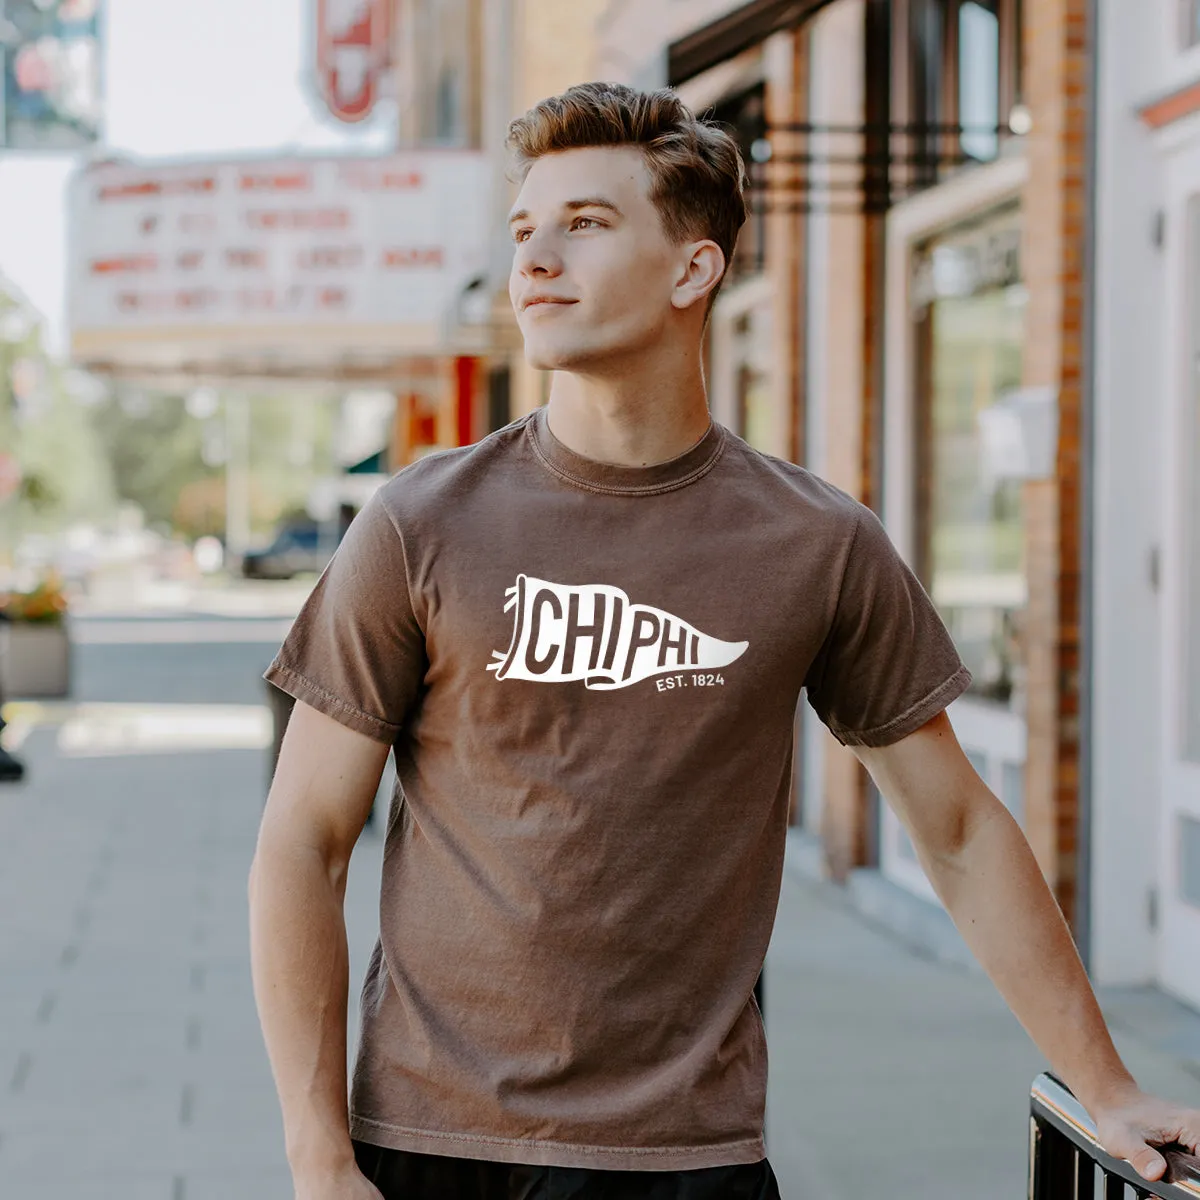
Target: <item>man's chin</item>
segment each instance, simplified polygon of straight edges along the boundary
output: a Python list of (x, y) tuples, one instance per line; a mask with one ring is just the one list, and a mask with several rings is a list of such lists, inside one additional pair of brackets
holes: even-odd
[(528, 365), (535, 369), (544, 371), (569, 370), (575, 365), (587, 361), (589, 357), (582, 347), (549, 346), (525, 341), (525, 357)]

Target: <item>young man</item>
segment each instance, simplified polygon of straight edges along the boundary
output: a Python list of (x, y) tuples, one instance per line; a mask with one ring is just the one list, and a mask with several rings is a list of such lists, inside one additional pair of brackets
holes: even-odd
[[(470, 447), (429, 457), (393, 477), (355, 522), (267, 675), (297, 700), (266, 809), (251, 881), (254, 981), (299, 1200), (597, 1197), (733, 1200), (779, 1196), (762, 1141), (766, 1062), (762, 1023), (752, 995), (775, 917), (784, 854), (794, 710), (801, 690), (837, 737), (854, 748), (909, 829), (927, 872), (967, 940), (1034, 1039), (1097, 1120), (1105, 1145), (1155, 1179), (1165, 1166), (1149, 1142), (1200, 1141), (1200, 1117), (1142, 1094), (1116, 1054), (1065, 924), (1018, 827), (969, 766), (943, 712), (969, 679), (932, 605), (869, 511), (797, 466), (763, 456), (709, 420), (701, 358), (703, 327), (743, 222), (742, 165), (732, 140), (694, 118), (673, 94), (589, 84), (537, 105), (509, 133), (523, 179), (513, 215), (511, 294), (532, 365), (555, 372), (549, 406)], [(342, 906), (347, 867), (390, 750), (400, 779), (386, 834), (379, 937), (362, 993), (362, 1041), (346, 1106), (347, 953)]]

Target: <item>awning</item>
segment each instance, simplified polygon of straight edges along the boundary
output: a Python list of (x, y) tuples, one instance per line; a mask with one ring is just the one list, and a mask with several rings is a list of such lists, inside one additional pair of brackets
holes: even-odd
[(668, 46), (668, 85), (675, 86), (757, 45), (774, 33), (800, 25), (835, 0), (751, 0), (723, 16), (694, 30)]
[(347, 475), (387, 475), (387, 450), (385, 446), (375, 453), (362, 460), (344, 468), (343, 473)]

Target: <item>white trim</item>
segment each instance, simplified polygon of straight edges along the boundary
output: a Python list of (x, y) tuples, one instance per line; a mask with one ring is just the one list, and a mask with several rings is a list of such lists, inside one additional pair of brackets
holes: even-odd
[(1171, 257), (1165, 291), (1167, 295), (1165, 341), (1169, 401), (1162, 496), (1164, 529), (1163, 580), (1164, 619), (1161, 742), (1163, 785), (1159, 839), (1160, 917), (1158, 943), (1158, 972), (1163, 986), (1192, 1004), (1200, 1004), (1200, 962), (1193, 950), (1200, 941), (1200, 910), (1182, 902), (1177, 822), (1184, 816), (1200, 819), (1200, 764), (1184, 761), (1182, 717), (1186, 683), (1184, 642), (1186, 626), (1187, 492), (1191, 471), (1200, 469), (1200, 462), (1193, 460), (1195, 387), (1193, 356), (1200, 349), (1193, 334), (1193, 305), (1200, 303), (1200, 295), (1189, 292), (1189, 275), (1200, 251), (1194, 241), (1200, 234), (1200, 219), (1193, 229), (1188, 212), (1193, 203), (1200, 204), (1200, 153), (1170, 157), (1167, 166), (1166, 244), (1179, 249)]
[(1154, 131), (1152, 136), (1156, 149), (1163, 155), (1169, 157), (1195, 149), (1200, 140), (1200, 110), (1171, 122)]
[[(771, 317), (775, 282), (767, 274), (755, 274), (728, 286), (719, 294), (711, 316), (710, 407), (714, 420), (740, 433), (736, 408), (736, 373), (737, 363), (734, 351), (735, 340), (732, 327), (736, 320), (748, 313), (760, 310)], [(775, 361), (769, 364), (771, 386), (778, 395)]]
[(1162, 25), (1160, 40), (1162, 58), (1164, 91), (1169, 94), (1185, 86), (1200, 74), (1200, 43), (1191, 46), (1185, 45), (1183, 37), (1182, 0), (1168, 0), (1159, 9)]

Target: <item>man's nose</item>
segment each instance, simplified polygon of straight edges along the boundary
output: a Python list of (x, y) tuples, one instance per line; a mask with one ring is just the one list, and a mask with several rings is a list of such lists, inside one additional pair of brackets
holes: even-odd
[(550, 278), (559, 275), (563, 269), (561, 259), (550, 239), (535, 232), (524, 241), (517, 244), (515, 262), (518, 273), (525, 278)]

